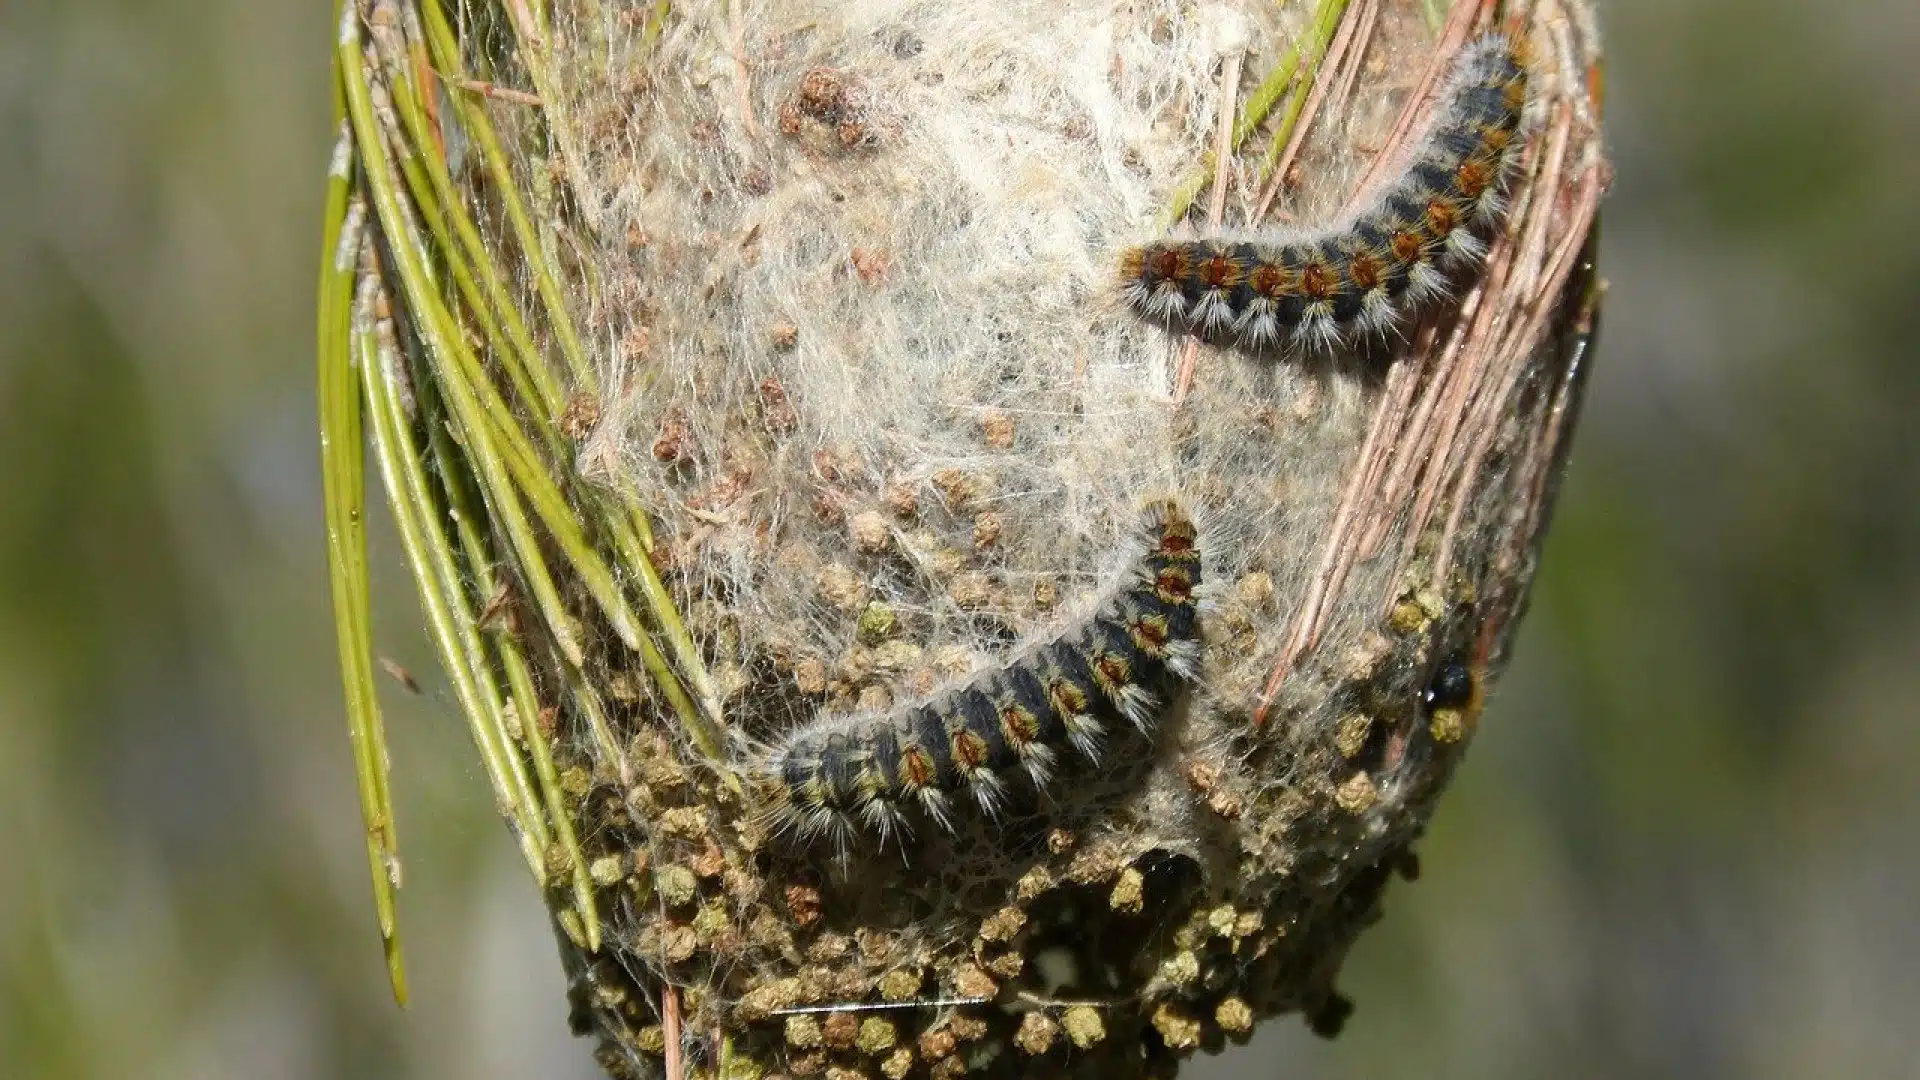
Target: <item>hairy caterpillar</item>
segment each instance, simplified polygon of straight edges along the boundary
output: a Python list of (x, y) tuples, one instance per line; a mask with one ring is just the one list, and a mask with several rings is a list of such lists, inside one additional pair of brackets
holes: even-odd
[(1043, 791), (1075, 756), (1089, 764), (1097, 762), (1106, 736), (1120, 721), (1146, 733), (1177, 681), (1194, 678), (1200, 652), (1196, 590), (1202, 582), (1196, 526), (1176, 502), (1164, 499), (1147, 506), (1143, 531), (1144, 551), (1085, 618), (921, 702), (885, 711), (820, 717), (794, 730), (757, 761), (754, 771), (779, 829), (807, 839), (830, 837), (843, 849), (857, 831), (905, 837), (913, 817), (928, 820), (948, 832), (968, 800), (992, 818), (1006, 808), (1018, 784)]
[(1482, 259), (1486, 245), (1476, 233), (1498, 219), (1503, 208), (1502, 190), (1518, 156), (1528, 76), (1520, 45), (1503, 34), (1489, 34), (1466, 46), (1444, 91), (1439, 116), (1398, 177), (1357, 214), (1314, 229), (1240, 232), (1162, 241), (1126, 250), (1120, 259), (1124, 301), (1140, 315), (1213, 341), (1233, 342), (1250, 349), (1325, 349), (1374, 337), (1404, 324), (1422, 305), (1449, 295), (1451, 274)]

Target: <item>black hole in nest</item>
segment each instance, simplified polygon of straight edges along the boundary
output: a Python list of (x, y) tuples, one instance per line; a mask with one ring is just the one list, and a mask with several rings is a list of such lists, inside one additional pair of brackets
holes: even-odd
[(1065, 886), (1056, 890), (1032, 909), (1032, 928), (1025, 952), (1034, 959), (1016, 980), (1016, 985), (1045, 999), (1097, 999), (1115, 996), (1125, 990), (1105, 953), (1119, 941), (1104, 891), (1088, 886)]
[(1184, 854), (1163, 849), (1152, 849), (1140, 857), (1135, 864), (1142, 876), (1144, 906), (1146, 910), (1166, 910), (1178, 905), (1204, 884), (1204, 873), (1201, 864), (1193, 858)]
[(1183, 912), (1193, 893), (1203, 886), (1203, 867), (1191, 856), (1156, 848), (1134, 862), (1143, 884), (1139, 911), (1115, 910), (1110, 884), (1060, 886), (1035, 903), (1029, 912), (1031, 929), (1025, 950), (1030, 957), (1048, 959), (1028, 965), (1020, 980), (1026, 990), (1044, 999), (1123, 999), (1138, 992), (1157, 970), (1177, 921), (1168, 919), (1168, 912)]

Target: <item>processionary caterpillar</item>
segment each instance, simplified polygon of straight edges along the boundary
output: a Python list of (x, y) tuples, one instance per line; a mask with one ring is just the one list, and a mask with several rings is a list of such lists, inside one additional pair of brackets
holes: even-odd
[(1457, 272), (1480, 262), (1487, 248), (1481, 235), (1502, 215), (1504, 189), (1517, 160), (1529, 77), (1519, 44), (1504, 34), (1490, 34), (1466, 45), (1443, 92), (1438, 118), (1413, 153), (1405, 170), (1357, 213), (1316, 228), (1221, 233), (1188, 239), (1170, 239), (1128, 249), (1121, 258), (1124, 301), (1142, 316), (1212, 341), (1236, 344), (1255, 351), (1312, 351), (1361, 342), (1406, 325), (1421, 307), (1450, 295)]
[(1097, 764), (1106, 739), (1122, 723), (1148, 733), (1179, 682), (1194, 679), (1200, 654), (1196, 592), (1202, 581), (1195, 524), (1174, 500), (1159, 500), (1144, 513), (1143, 550), (1080, 620), (922, 701), (889, 710), (819, 717), (789, 733), (755, 762), (754, 771), (779, 829), (806, 839), (829, 838), (844, 852), (855, 835), (905, 838), (919, 819), (949, 831), (969, 805), (997, 818), (1021, 791), (1043, 792), (1072, 766)]

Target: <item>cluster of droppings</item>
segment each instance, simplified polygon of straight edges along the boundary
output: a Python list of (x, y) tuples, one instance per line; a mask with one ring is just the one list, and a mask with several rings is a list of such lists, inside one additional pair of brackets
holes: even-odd
[(1347, 713), (1340, 717), (1335, 733), (1335, 746), (1342, 757), (1351, 760), (1358, 757), (1365, 747), (1372, 725), (1372, 719), (1365, 713), (1356, 711)]
[(1015, 1044), (1027, 1054), (1037, 1056), (1045, 1053), (1052, 1048), (1060, 1033), (1061, 1023), (1043, 1012), (1032, 1012), (1023, 1017), (1015, 1037)]
[(1152, 1017), (1152, 1024), (1166, 1046), (1176, 1050), (1190, 1050), (1199, 1047), (1203, 1030), (1201, 1023), (1180, 1007), (1171, 1003), (1163, 1003), (1156, 1008)]
[(1076, 1005), (1066, 1009), (1063, 1018), (1064, 1027), (1073, 1045), (1082, 1050), (1089, 1049), (1106, 1038), (1106, 1030), (1099, 1011), (1088, 1005)]
[[(1070, 892), (1096, 902), (1089, 908), (1075, 900), (1070, 921), (1080, 928), (1099, 925), (1102, 907), (1121, 929), (1153, 915), (1168, 898), (1168, 873), (1181, 877), (1181, 858), (1097, 844), (1085, 848), (1058, 834), (1037, 861), (1012, 878), (1001, 903), (984, 911), (965, 950), (975, 958), (930, 981), (927, 969), (900, 962), (918, 948), (894, 935), (863, 927), (849, 933), (826, 926), (819, 912), (833, 903), (833, 890), (794, 886), (781, 899), (787, 918), (776, 919), (785, 949), (797, 949), (807, 962), (795, 974), (763, 981), (728, 1004), (690, 995), (686, 1002), (724, 1010), (747, 1036), (736, 1047), (752, 1046), (751, 1033), (763, 1025), (785, 1050), (780, 1059), (788, 1076), (961, 1076), (1003, 1047), (1029, 1059), (1084, 1052), (1113, 1044), (1112, 1024), (1123, 1015), (1086, 1002), (1048, 1004), (1043, 988), (1031, 983), (1021, 948), (1038, 946), (1064, 914), (1055, 907)], [(1220, 974), (1259, 957), (1285, 938), (1268, 932), (1262, 914), (1223, 903), (1197, 908), (1169, 939), (1172, 950), (1154, 963), (1143, 986), (1160, 1004), (1126, 1022), (1127, 1032), (1152, 1031), (1162, 1045), (1181, 1052), (1244, 1036), (1251, 1028), (1256, 1008), (1245, 995), (1222, 990)], [(936, 1011), (864, 1011), (859, 1001), (912, 1003), (927, 995), (980, 1003), (952, 1008), (931, 1028), (914, 1027)], [(630, 1044), (653, 1056), (665, 1053), (663, 1028), (649, 1023), (633, 1030)], [(661, 874), (664, 889), (699, 888), (687, 873)], [(1092, 953), (1074, 957), (1068, 967), (1093, 968), (1112, 956)], [(1013, 1012), (1000, 1008), (1009, 990), (1028, 1004)], [(763, 927), (753, 935), (765, 941), (771, 928)]]
[(1347, 780), (1339, 785), (1335, 795), (1335, 803), (1343, 810), (1351, 814), (1360, 814), (1373, 807), (1378, 800), (1378, 792), (1371, 777), (1367, 773), (1357, 771), (1350, 775)]
[(1226, 769), (1217, 762), (1193, 759), (1183, 764), (1180, 772), (1195, 793), (1202, 798), (1207, 809), (1220, 818), (1230, 821), (1240, 818), (1245, 811), (1245, 796), (1228, 777)]

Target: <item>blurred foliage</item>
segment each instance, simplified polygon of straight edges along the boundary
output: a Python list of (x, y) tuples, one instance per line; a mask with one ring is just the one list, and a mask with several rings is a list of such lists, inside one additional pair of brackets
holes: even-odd
[[(1360, 1011), (1335, 1044), (1283, 1024), (1193, 1076), (1920, 1077), (1920, 860), (1916, 849), (1920, 610), (1920, 444), (1905, 429), (1920, 394), (1919, 215), (1919, 10), (1908, 0), (1826, 6), (1807, 0), (1620, 1), (1609, 6), (1611, 132), (1618, 168), (1602, 262), (1612, 285), (1591, 397), (1531, 619), (1472, 756), (1422, 849), (1426, 877), (1390, 893), (1387, 919), (1363, 940), (1344, 980)], [(0, 694), (0, 1063), (17, 1077), (590, 1077), (587, 1049), (566, 1035), (561, 977), (540, 903), (492, 809), (467, 735), (430, 659), (390, 528), (375, 521), (375, 642), (428, 687), (419, 698), (384, 683), (401, 805), (414, 1008), (392, 1008), (373, 935), (328, 611), (312, 404), (312, 252), (327, 150), (328, 5), (228, 0), (191, 5), (112, 0), (0, 9), (0, 290)]]

